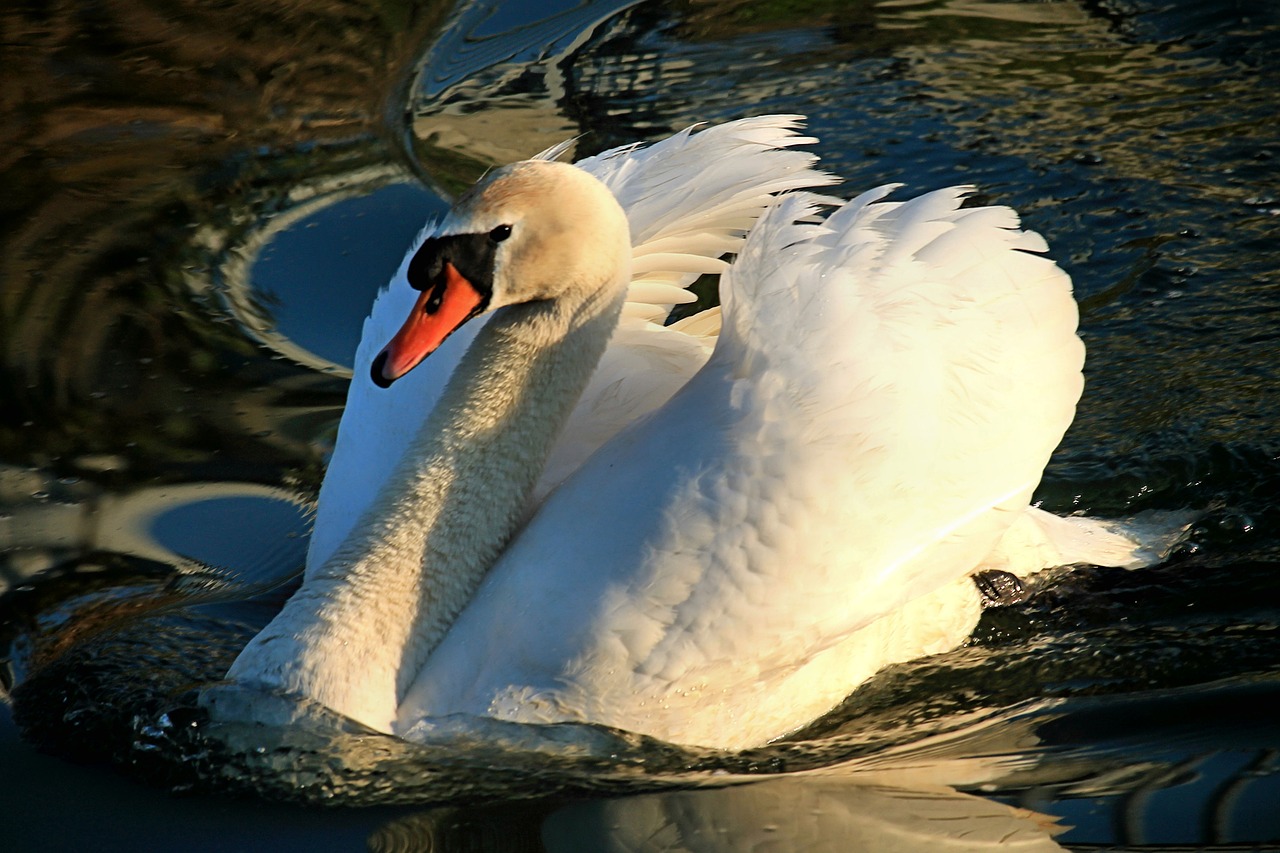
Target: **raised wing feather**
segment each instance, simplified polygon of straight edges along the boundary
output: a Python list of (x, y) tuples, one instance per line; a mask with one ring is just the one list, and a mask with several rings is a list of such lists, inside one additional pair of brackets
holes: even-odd
[(817, 140), (796, 133), (803, 119), (793, 115), (755, 117), (711, 127), (694, 134), (694, 127), (649, 146), (620, 148), (577, 163), (610, 187), (626, 211), (631, 225), (635, 276), (629, 295), (628, 316), (662, 320), (674, 305), (691, 300), (684, 289), (704, 272), (721, 273), (726, 265), (718, 259), (739, 249), (746, 234), (778, 193), (832, 184), (835, 179), (812, 170), (817, 158), (809, 152), (790, 150)]
[(706, 362), (719, 331), (719, 308), (708, 309), (670, 326), (660, 325), (675, 305), (694, 300), (686, 288), (704, 272), (721, 273), (729, 266), (720, 256), (740, 251), (752, 226), (781, 192), (833, 183), (835, 178), (813, 170), (817, 157), (794, 147), (816, 141), (797, 133), (802, 117), (785, 115), (749, 118), (693, 133), (693, 127), (645, 148), (631, 145), (577, 163), (607, 185), (627, 212), (633, 240), (633, 279), (623, 317), (602, 360), (552, 452), (534, 497), (536, 503), (620, 429), (665, 403)]

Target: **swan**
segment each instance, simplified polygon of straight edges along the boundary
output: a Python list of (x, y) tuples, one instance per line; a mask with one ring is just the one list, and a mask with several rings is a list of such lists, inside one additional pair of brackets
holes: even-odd
[[(1152, 561), (1149, 542), (1099, 521), (1051, 516), (1028, 504), (1045, 465), (1075, 414), (1084, 355), (1070, 281), (1008, 207), (962, 206), (969, 189), (958, 186), (895, 202), (883, 186), (846, 202), (815, 193), (836, 179), (817, 170), (798, 116), (764, 116), (681, 133), (647, 147), (627, 146), (572, 165), (558, 161), (562, 148), (490, 172), (419, 238), (366, 321), (347, 407), (322, 491), (302, 586), (229, 668), (229, 683), (321, 704), (375, 730), (410, 739), (427, 737), (438, 719), (460, 714), (526, 723), (581, 722), (612, 726), (684, 744), (737, 750), (767, 742), (814, 721), (888, 663), (952, 649), (971, 633), (983, 605), (971, 576), (991, 568), (1020, 575), (1071, 562), (1134, 566)], [(684, 288), (703, 273), (720, 273), (721, 306), (664, 326), (672, 306), (694, 299)]]

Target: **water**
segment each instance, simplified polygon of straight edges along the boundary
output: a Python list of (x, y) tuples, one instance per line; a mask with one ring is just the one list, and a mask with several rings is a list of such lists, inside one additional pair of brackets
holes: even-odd
[[(5, 688), (18, 699), (0, 718), (6, 844), (12, 849), (353, 849), (653, 849), (918, 849), (966, 832), (974, 849), (1021, 846), (1072, 849), (1213, 845), (1280, 848), (1280, 509), (1279, 375), (1280, 139), (1275, 121), (1280, 13), (1271, 2), (919, 2), (903, 3), (509, 3), (274, 6), (124, 3), (13, 6), (5, 15), (0, 361), (0, 622)], [(416, 747), (354, 731), (332, 736), (212, 728), (191, 710), (191, 686), (216, 678), (243, 641), (272, 613), (298, 565), (364, 309), (422, 223), (487, 168), (578, 134), (580, 155), (687, 126), (762, 112), (805, 112), (825, 163), (854, 190), (893, 180), (921, 190), (962, 182), (1020, 210), (1075, 280), (1089, 352), (1086, 398), (1037, 495), (1049, 509), (1105, 515), (1191, 507), (1204, 513), (1189, 543), (1168, 565), (1137, 573), (1086, 569), (1046, 585), (1024, 606), (989, 612), (969, 646), (887, 671), (793, 741), (736, 757), (686, 750), (588, 727), (493, 727), (481, 736)], [(306, 811), (297, 802), (364, 803), (365, 810)]]

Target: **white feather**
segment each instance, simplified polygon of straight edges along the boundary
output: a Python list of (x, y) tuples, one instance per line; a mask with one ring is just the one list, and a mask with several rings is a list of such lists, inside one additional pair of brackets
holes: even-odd
[[(999, 550), (1007, 529), (1028, 512), (1029, 497), (1081, 394), (1082, 352), (1069, 280), (1052, 262), (1022, 253), (1029, 240), (1008, 209), (961, 210), (962, 187), (902, 202), (871, 203), (892, 189), (884, 187), (845, 205), (821, 223), (811, 222), (822, 198), (791, 193), (758, 223), (723, 284), (722, 331), (711, 360), (658, 411), (610, 441), (549, 498), (500, 560), (402, 703), (397, 731), (410, 735), (430, 717), (461, 712), (532, 722), (582, 719), (649, 733), (675, 741), (738, 748), (765, 741), (814, 719), (886, 663), (952, 648), (970, 632), (981, 608), (968, 576)], [(1130, 560), (1134, 554), (1113, 542), (1072, 555)]]
[[(320, 503), (303, 590), (322, 618), (307, 622), (307, 602), (293, 608), (285, 624), (260, 635), (232, 672), (271, 685), (300, 670), (318, 692), (341, 696), (369, 722), (412, 739), (444, 714), (484, 715), (523, 722), (582, 721), (612, 725), (683, 743), (740, 749), (786, 733), (822, 714), (885, 664), (948, 649), (964, 640), (981, 610), (970, 573), (993, 566), (1028, 573), (1055, 562), (1143, 563), (1144, 535), (1081, 519), (1058, 519), (1028, 507), (1033, 488), (1075, 411), (1084, 353), (1069, 281), (1007, 207), (963, 208), (967, 188), (947, 188), (905, 201), (885, 201), (895, 187), (876, 188), (843, 205), (803, 190), (831, 183), (796, 146), (798, 118), (774, 115), (681, 134), (650, 146), (616, 149), (578, 164), (606, 186), (625, 211), (626, 223), (601, 187), (562, 165), (568, 185), (590, 184), (592, 203), (612, 217), (611, 303), (616, 309), (626, 279), (619, 255), (630, 230), (633, 266), (627, 307), (544, 467), (527, 518), (421, 667), (399, 672), (399, 648), (384, 649), (388, 625), (324, 622), (367, 606), (378, 615), (412, 612), (439, 530), (414, 527), (415, 508), (393, 494), (378, 499), (380, 536), (420, 556), (413, 565), (383, 566), (378, 549), (355, 554), (351, 576), (327, 560), (372, 504), (481, 324), (471, 324), (388, 392), (368, 383), (369, 364), (413, 305), (403, 270), (376, 302), (356, 359), (356, 375)], [(484, 517), (488, 482), (448, 468), (449, 486), (433, 499), (432, 519), (449, 519), (455, 485), (471, 502), (445, 540), (465, 542), (471, 524), (509, 535)], [(705, 272), (721, 272), (721, 306), (665, 327), (657, 323), (690, 298), (684, 288)], [(520, 388), (482, 386), (497, 401), (475, 428), (491, 435)], [(377, 697), (360, 694), (362, 671), (375, 657), (385, 670)], [(446, 425), (470, 433), (466, 406), (444, 409)], [(303, 668), (277, 658), (295, 647), (311, 653)], [(405, 465), (396, 482), (413, 482), (414, 466)]]

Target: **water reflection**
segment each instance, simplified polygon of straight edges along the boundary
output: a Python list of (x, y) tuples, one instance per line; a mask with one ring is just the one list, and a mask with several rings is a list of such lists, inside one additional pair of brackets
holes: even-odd
[[(882, 749), (816, 772), (800, 772), (751, 783), (728, 768), (720, 771), (721, 786), (561, 804), (554, 802), (437, 809), (399, 818), (380, 827), (369, 840), (375, 850), (485, 849), (729, 851), (781, 845), (785, 850), (1060, 849), (1084, 837), (1097, 846), (1156, 847), (1166, 844), (1231, 845), (1275, 832), (1272, 804), (1280, 790), (1275, 774), (1280, 738), (1266, 710), (1275, 703), (1277, 686), (1233, 683), (1188, 691), (1184, 705), (1157, 694), (1121, 702), (1083, 699), (978, 717), (953, 732)], [(1041, 812), (1051, 802), (1054, 817)]]
[(474, 849), (568, 853), (572, 851), (664, 851), (696, 853), (768, 849), (780, 844), (793, 851), (840, 850), (911, 851), (934, 849), (985, 851), (998, 848), (1019, 851), (1062, 851), (1050, 838), (1059, 831), (1051, 818), (940, 787), (913, 789), (880, 786), (869, 780), (811, 778), (694, 792), (685, 791), (570, 804), (544, 815), (536, 811), (504, 815), (468, 814), (448, 810), (415, 815), (379, 828), (369, 839), (370, 849), (384, 853), (446, 849)]
[[(1280, 618), (1280, 446), (1276, 446), (1275, 275), (1277, 14), (1271, 3), (1000, 3), (930, 0), (912, 3), (564, 2), (541, 6), (500, 2), (260, 4), (108, 3), (15, 8), (5, 14), (0, 220), (0, 618), (6, 682), (31, 689), (26, 732), (50, 750), (116, 762), (152, 784), (251, 791), (272, 799), (439, 802), (653, 791), (636, 797), (565, 805), (557, 801), (361, 818), (386, 850), (448, 844), (534, 849), (643, 845), (682, 850), (846, 840), (902, 808), (914, 816), (868, 847), (921, 836), (932, 813), (1011, 830), (1028, 845), (1252, 843), (1280, 839), (1276, 727), (1273, 709)], [(769, 111), (808, 112), (826, 163), (857, 187), (899, 179), (918, 189), (965, 181), (1022, 210), (1073, 274), (1084, 303), (1090, 382), (1080, 414), (1040, 493), (1050, 508), (1120, 514), (1145, 507), (1209, 509), (1189, 551), (1174, 565), (1138, 575), (1083, 571), (1044, 589), (1024, 607), (989, 613), (969, 647), (887, 672), (825, 720), (790, 741), (743, 756), (711, 756), (602, 731), (509, 733), (422, 748), (355, 733), (210, 731), (190, 715), (185, 690), (217, 677), (284, 593), (270, 590), (300, 566), (306, 517), (345, 391), (345, 365), (366, 303), (424, 219), (485, 168), (581, 133), (580, 154), (704, 121)], [(133, 842), (176, 805), (146, 796), (95, 825), (136, 815)], [(49, 790), (80, 784), (75, 767), (42, 779)], [(222, 832), (258, 832), (266, 818), (251, 812)], [(670, 791), (764, 776), (772, 781), (710, 790)], [(1059, 836), (1032, 811), (1075, 827)]]
[(1050, 837), (1060, 832), (1051, 818), (938, 786), (916, 789), (879, 786), (852, 778), (764, 783), (706, 792), (683, 792), (571, 805), (549, 816), (543, 827), (543, 841), (548, 851), (598, 850), (603, 851), (729, 851), (761, 849), (783, 839), (788, 850), (802, 851), (829, 848), (836, 840), (845, 850), (912, 851), (931, 849), (986, 851), (995, 848), (1020, 851), (1063, 851)]
[(220, 276), (228, 307), (240, 324), (264, 346), (296, 364), (347, 378), (364, 318), (379, 288), (391, 279), (405, 250), (426, 222), (448, 209), (439, 197), (404, 181), (387, 183), (388, 175), (365, 170), (336, 179), (327, 175), (322, 186), (297, 188), (290, 195), (306, 199), (294, 201), (287, 211), (261, 224), (227, 252)]
[[(179, 483), (110, 492), (95, 488), (91, 483), (64, 478), (50, 482), (29, 471), (0, 467), (0, 492), (6, 492), (11, 509), (0, 519), (0, 594), (66, 561), (93, 554), (119, 554), (172, 567), (196, 561), (215, 566), (247, 566), (264, 575), (295, 573), (305, 550), (305, 536), (309, 529), (308, 512), (292, 493), (280, 488), (236, 482)], [(238, 529), (239, 537), (210, 537), (209, 532)], [(14, 500), (15, 496), (40, 496), (36, 501)], [(289, 556), (280, 555), (281, 543), (293, 543), (283, 549)]]
[(570, 98), (565, 71), (598, 28), (607, 28), (617, 12), (637, 4), (638, 0), (608, 0), (586, 4), (577, 0), (554, 0), (534, 8), (511, 3), (475, 2), (461, 4), (425, 57), (411, 104), (416, 152), (430, 179), (456, 191), (472, 183), (489, 167), (528, 157), (581, 132), (580, 117), (563, 109)]

